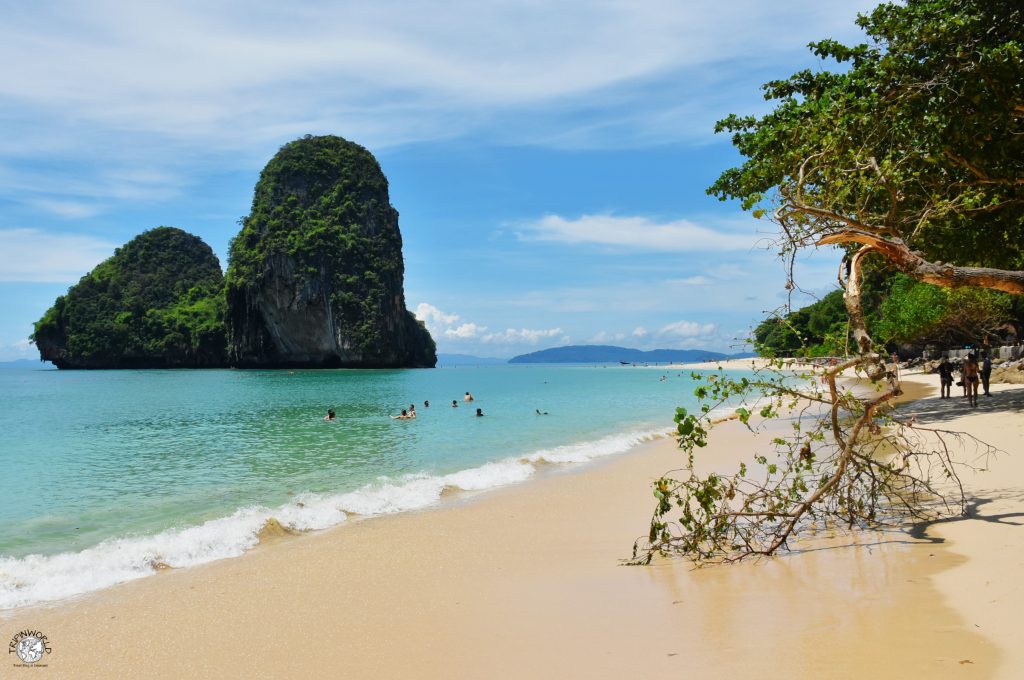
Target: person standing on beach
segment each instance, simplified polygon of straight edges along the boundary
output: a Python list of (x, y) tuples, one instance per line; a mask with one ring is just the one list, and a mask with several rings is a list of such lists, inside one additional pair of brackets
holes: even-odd
[(977, 406), (978, 387), (980, 368), (974, 353), (969, 353), (963, 364), (962, 372), (965, 389), (971, 406)]
[(991, 358), (988, 352), (985, 352), (984, 354), (980, 372), (981, 381), (985, 396), (991, 396), (990, 391), (990, 380), (992, 369), (992, 363)]
[(941, 389), (940, 394), (940, 398), (950, 398), (951, 387), (953, 382), (953, 365), (944, 357), (936, 369), (939, 375)]

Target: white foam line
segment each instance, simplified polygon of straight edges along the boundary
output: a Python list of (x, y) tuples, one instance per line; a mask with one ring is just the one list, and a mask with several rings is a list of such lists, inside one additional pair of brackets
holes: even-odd
[(31, 555), (21, 558), (0, 557), (0, 610), (60, 600), (151, 575), (164, 565), (178, 569), (241, 555), (259, 542), (259, 532), (272, 517), (289, 529), (303, 531), (323, 529), (343, 523), (349, 515), (374, 516), (426, 508), (439, 503), (445, 490), (481, 491), (521, 482), (535, 475), (537, 463), (576, 464), (624, 452), (640, 444), (665, 435), (668, 431), (637, 432), (609, 436), (594, 441), (543, 449), (443, 475), (413, 474), (394, 479), (385, 476), (354, 491), (332, 494), (306, 492), (274, 510), (263, 506), (242, 507), (232, 514), (193, 526), (171, 529), (149, 536), (108, 539), (86, 550), (48, 555)]

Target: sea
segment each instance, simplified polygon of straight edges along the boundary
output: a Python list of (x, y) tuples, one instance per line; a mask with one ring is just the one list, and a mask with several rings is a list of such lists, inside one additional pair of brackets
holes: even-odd
[[(493, 365), (411, 370), (177, 370), (65, 371), (23, 368), (0, 369), (0, 610), (56, 601), (149, 575), (164, 567), (182, 568), (240, 555), (258, 543), (261, 529), (272, 519), (297, 532), (320, 530), (362, 518), (423, 509), (444, 502), (450, 492), (475, 493), (528, 480), (544, 468), (567, 468), (619, 453), (672, 431), (676, 406), (695, 407), (691, 372), (658, 367), (558, 365)], [(391, 419), (415, 404), (416, 420)], [(329, 407), (338, 413), (335, 422), (323, 420)]]

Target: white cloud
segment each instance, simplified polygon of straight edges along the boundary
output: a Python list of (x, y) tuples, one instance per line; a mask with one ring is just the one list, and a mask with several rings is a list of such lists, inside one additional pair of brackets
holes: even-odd
[(45, 232), (40, 230), (24, 229), (0, 229), (0, 281), (11, 282), (34, 282), (67, 283), (75, 282), (103, 260), (112, 255), (117, 245), (102, 239), (87, 235)]
[(438, 308), (428, 303), (419, 303), (416, 308), (414, 314), (418, 320), (423, 321), (432, 333), (438, 333), (443, 331), (445, 327), (457, 322), (461, 318), (456, 314), (449, 314), (442, 311)]
[(755, 0), (677, 2), (672, 0), (537, 3), (526, 0), (453, 0), (443, 3), (381, 1), (204, 3), (197, 0), (155, 0), (145, 3), (58, 0), (46, 3), (22, 3), (0, 21), (0, 63), (19, 65), (0, 72), (0, 197), (72, 219), (115, 211), (119, 203), (168, 201), (212, 174), (256, 169), (283, 143), (304, 134), (341, 134), (376, 151), (411, 143), (469, 137), (489, 143), (569, 148), (633, 148), (712, 140), (712, 122), (726, 112), (764, 109), (756, 87), (764, 80), (816, 62), (803, 47), (810, 39), (858, 37), (852, 18), (877, 0), (792, 0), (771, 4)]
[(560, 328), (546, 329), (509, 328), (504, 331), (486, 334), (481, 338), (483, 342), (491, 344), (503, 344), (507, 345), (522, 344), (537, 345), (541, 340), (562, 336), (564, 341), (568, 343), (568, 338)]
[(637, 338), (642, 338), (649, 334), (646, 328), (641, 327), (637, 327), (632, 331), (632, 335)]
[(718, 328), (717, 324), (711, 323), (703, 323), (681, 320), (663, 326), (658, 332), (659, 337), (663, 338), (686, 339), (693, 339), (710, 337), (715, 334)]
[(480, 335), (487, 330), (485, 326), (480, 326), (473, 323), (464, 323), (455, 328), (448, 328), (444, 330), (444, 335), (449, 338), (456, 338), (465, 339), (474, 338)]
[(623, 333), (612, 333), (602, 330), (595, 334), (590, 340), (591, 343), (598, 344), (602, 344), (612, 342), (621, 342), (626, 339), (626, 335)]
[(93, 204), (78, 202), (57, 200), (39, 199), (35, 199), (28, 201), (32, 206), (42, 211), (51, 213), (64, 218), (73, 219), (92, 217), (100, 211), (99, 207), (94, 203)]
[(425, 324), (436, 341), (445, 340), (448, 347), (440, 347), (441, 351), (450, 351), (454, 349), (461, 351), (471, 351), (480, 350), (485, 344), (489, 351), (500, 351), (513, 353), (519, 349), (536, 346), (544, 341), (551, 343), (569, 344), (571, 338), (560, 328), (538, 329), (509, 327), (502, 331), (488, 332), (487, 326), (463, 320), (459, 314), (446, 312), (431, 304), (423, 302), (415, 307), (415, 316)]
[(711, 283), (711, 279), (705, 276), (699, 275), (687, 277), (667, 280), (668, 283), (689, 286), (706, 285)]
[[(571, 244), (585, 244), (618, 247), (636, 250), (650, 250), (680, 252), (707, 251), (750, 251), (756, 242), (753, 228), (746, 234), (713, 229), (684, 219), (664, 222), (657, 222), (647, 217), (637, 216), (628, 217), (604, 214), (600, 215), (584, 215), (575, 219), (569, 219), (556, 215), (550, 215), (521, 225), (520, 239), (528, 241), (547, 241)], [(703, 277), (697, 276), (686, 282), (694, 284), (707, 282)]]
[(33, 343), (27, 339), (23, 339), (11, 343), (5, 344), (0, 341), (0, 361), (10, 361), (22, 359), (38, 359), (39, 355), (38, 351)]
[[(533, 137), (573, 136), (574, 128), (594, 130), (601, 138), (646, 131), (675, 135), (693, 118), (694, 86), (712, 95), (721, 88), (722, 74), (748, 71), (753, 57), (760, 63), (800, 49), (809, 39), (858, 35), (851, 21), (856, 11), (872, 6), (877, 0), (844, 1), (798, 0), (769, 4), (754, 0), (676, 2), (671, 0), (542, 3), (517, 0), (428, 2), (237, 3), (159, 0), (144, 3), (56, 1), (6, 12), (0, 28), (0, 60), (19, 67), (0, 70), (0, 96), (5, 100), (4, 129), (16, 124), (21, 134), (6, 135), (1, 144), (30, 148), (39, 142), (52, 147), (82, 144), (99, 128), (115, 139), (145, 133), (172, 143), (186, 141), (203, 149), (241, 149), (260, 141), (278, 141), (309, 131), (340, 130), (373, 146), (449, 137), (453, 130), (470, 130), (544, 107), (589, 112), (611, 108), (616, 114), (573, 126), (545, 125)], [(665, 92), (673, 95), (650, 108), (638, 106)], [(652, 82), (687, 82), (687, 88), (651, 87)], [(50, 134), (53, 121), (65, 123), (59, 140)], [(714, 72), (717, 88), (699, 82)]]

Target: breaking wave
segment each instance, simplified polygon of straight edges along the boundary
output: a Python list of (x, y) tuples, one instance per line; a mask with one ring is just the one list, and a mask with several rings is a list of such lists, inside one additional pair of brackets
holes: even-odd
[(302, 493), (277, 508), (251, 506), (240, 508), (230, 515), (196, 525), (165, 530), (154, 535), (109, 539), (85, 550), (48, 555), (30, 555), (20, 558), (0, 558), (0, 610), (59, 600), (148, 576), (168, 568), (183, 568), (237, 556), (257, 545), (263, 536), (323, 529), (342, 524), (351, 516), (369, 517), (427, 508), (436, 505), (450, 491), (477, 492), (517, 483), (532, 477), (542, 464), (578, 464), (625, 452), (631, 448), (665, 435), (665, 430), (614, 434), (594, 441), (548, 448), (446, 474), (417, 473), (398, 477), (384, 477), (355, 490), (336, 493)]

